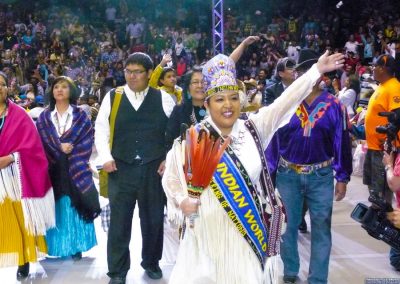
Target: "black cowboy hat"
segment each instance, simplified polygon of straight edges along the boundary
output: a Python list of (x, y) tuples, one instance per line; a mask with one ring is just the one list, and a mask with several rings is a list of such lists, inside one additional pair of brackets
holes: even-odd
[(319, 57), (319, 54), (315, 51), (311, 49), (301, 49), (299, 53), (299, 57), (295, 69), (307, 70), (311, 68), (313, 64), (317, 62)]

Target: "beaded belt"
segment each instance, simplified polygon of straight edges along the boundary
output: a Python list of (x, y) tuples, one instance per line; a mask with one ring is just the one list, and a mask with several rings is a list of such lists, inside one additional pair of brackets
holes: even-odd
[(280, 156), (279, 165), (280, 166), (281, 166), (292, 169), (295, 171), (299, 174), (310, 174), (316, 170), (326, 167), (332, 164), (332, 159), (327, 160), (323, 162), (314, 164), (297, 164), (287, 161), (281, 157)]

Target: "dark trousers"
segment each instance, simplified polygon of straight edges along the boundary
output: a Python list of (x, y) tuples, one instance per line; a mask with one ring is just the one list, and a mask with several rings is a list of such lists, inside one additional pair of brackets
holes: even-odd
[(375, 195), (380, 197), (386, 201), (391, 204), (392, 203), (393, 195), (392, 191), (389, 188), (386, 179), (386, 174), (385, 167), (382, 161), (383, 155), (383, 151), (380, 151), (368, 149), (366, 155), (364, 164), (363, 179), (363, 183), (368, 186), (369, 191), (370, 195)]
[(130, 255), (129, 246), (131, 235), (132, 220), (135, 206), (137, 201), (139, 208), (139, 213), (142, 237), (142, 260), (141, 265), (144, 269), (154, 265), (157, 265), (162, 256), (163, 242), (163, 212), (165, 196), (161, 184), (161, 179), (157, 172), (157, 170), (162, 160), (156, 160), (144, 165), (134, 166), (117, 160), (117, 171), (109, 175), (108, 188), (111, 212), (107, 246), (108, 276), (113, 277), (119, 276), (125, 277), (130, 268)]

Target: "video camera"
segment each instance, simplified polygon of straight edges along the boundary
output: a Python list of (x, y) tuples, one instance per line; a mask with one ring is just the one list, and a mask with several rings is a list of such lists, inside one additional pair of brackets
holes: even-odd
[(396, 109), (396, 110), (389, 112), (379, 112), (378, 115), (383, 117), (387, 117), (388, 119), (388, 124), (384, 126), (377, 126), (376, 129), (377, 132), (382, 134), (386, 134), (387, 138), (385, 142), (385, 150), (389, 152), (389, 153), (393, 150), (392, 142), (396, 140), (398, 133), (400, 129), (400, 109)]
[(362, 203), (358, 203), (351, 214), (352, 219), (360, 223), (370, 236), (376, 239), (383, 241), (395, 249), (400, 251), (400, 230), (394, 227), (392, 223), (386, 218), (386, 213), (393, 211), (392, 206), (384, 200), (374, 195), (371, 195), (368, 200), (373, 204), (369, 207)]

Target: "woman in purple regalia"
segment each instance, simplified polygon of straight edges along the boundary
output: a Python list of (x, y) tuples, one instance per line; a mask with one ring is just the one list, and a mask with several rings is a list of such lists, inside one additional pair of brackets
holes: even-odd
[(37, 125), (49, 162), (49, 173), (53, 185), (56, 202), (56, 228), (48, 231), (46, 238), (48, 245), (48, 254), (52, 256), (72, 256), (74, 260), (78, 260), (82, 257), (81, 253), (90, 249), (97, 244), (93, 222), (101, 210), (99, 204), (98, 193), (94, 185), (89, 165), (89, 159), (91, 154), (93, 142), (93, 129), (90, 121), (85, 112), (76, 107), (77, 89), (70, 77), (59, 76), (52, 85), (50, 94), (50, 106), (40, 116), (37, 121)]

